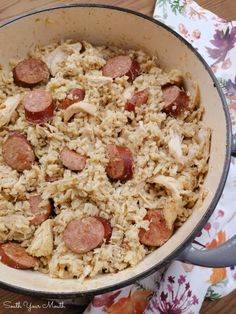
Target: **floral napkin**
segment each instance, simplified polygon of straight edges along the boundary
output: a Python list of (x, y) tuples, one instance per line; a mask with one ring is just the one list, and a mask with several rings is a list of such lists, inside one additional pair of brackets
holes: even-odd
[[(216, 300), (226, 295), (236, 288), (236, 271), (235, 267), (214, 269), (190, 265), (174, 260), (168, 267), (160, 270), (150, 276), (127, 287), (95, 297), (84, 313), (89, 314), (100, 314), (104, 313), (121, 314), (149, 314), (153, 313), (170, 314), (198, 314), (205, 298), (212, 300)], [(154, 12), (154, 18), (168, 25), (180, 34), (193, 45), (205, 59), (212, 69), (218, 79), (223, 90), (228, 104), (233, 127), (234, 139), (236, 140), (236, 23), (227, 21), (204, 9), (191, 0), (158, 0)], [(225, 188), (221, 198), (211, 218), (195, 239), (195, 243), (204, 248), (212, 248), (223, 243), (235, 234), (236, 218), (236, 203), (235, 199), (236, 183), (236, 161), (232, 157), (230, 171)]]

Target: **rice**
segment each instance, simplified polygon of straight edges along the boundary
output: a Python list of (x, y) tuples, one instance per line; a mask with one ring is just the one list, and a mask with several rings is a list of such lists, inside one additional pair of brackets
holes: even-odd
[[(156, 58), (147, 55), (142, 51), (124, 50), (114, 47), (96, 47), (86, 42), (82, 43), (84, 50), (81, 52), (81, 44), (68, 41), (37, 48), (29, 52), (29, 56), (39, 58), (47, 62), (54, 75), (48, 82), (45, 89), (52, 92), (56, 106), (71, 88), (82, 88), (86, 90), (84, 101), (92, 106), (94, 114), (79, 109), (70, 120), (65, 118), (63, 110), (55, 111), (52, 122), (41, 125), (31, 125), (25, 118), (23, 106), (19, 104), (10, 117), (10, 122), (0, 128), (0, 148), (11, 131), (23, 132), (33, 146), (38, 160), (31, 169), (20, 173), (7, 166), (0, 150), (0, 242), (15, 241), (20, 242), (32, 256), (39, 256), (40, 264), (38, 270), (48, 274), (53, 277), (66, 278), (78, 278), (93, 277), (101, 273), (112, 273), (137, 264), (154, 249), (139, 243), (139, 228), (148, 228), (148, 221), (143, 219), (149, 209), (162, 209), (168, 226), (181, 226), (191, 214), (195, 203), (205, 195), (202, 186), (207, 172), (210, 146), (210, 129), (202, 123), (204, 108), (196, 95), (190, 95), (190, 108), (176, 119), (163, 112), (162, 86), (168, 84), (179, 84), (185, 79), (180, 71), (173, 70), (166, 74), (159, 66)], [(113, 229), (110, 241), (85, 254), (75, 254), (65, 246), (62, 236), (65, 227), (72, 219), (99, 215), (109, 220)], [(106, 144), (114, 144), (126, 146), (133, 152), (135, 168), (133, 178), (125, 183), (109, 181), (105, 169), (108, 163), (106, 152)], [(131, 84), (126, 76), (113, 79), (102, 76), (101, 70), (108, 58), (122, 54), (128, 55), (140, 62), (141, 74)], [(33, 192), (37, 192), (44, 200), (53, 199), (55, 215), (39, 226), (29, 224), (32, 218), (27, 198)], [(59, 152), (65, 146), (87, 157), (86, 167), (79, 173), (64, 168), (59, 158)], [(16, 86), (13, 81), (12, 72), (0, 71), (0, 100), (2, 104), (11, 96), (19, 95), (20, 100), (29, 89)], [(149, 87), (149, 96), (147, 104), (136, 108), (136, 113), (125, 111), (123, 106), (135, 90), (142, 90)], [(55, 49), (59, 52), (58, 63), (54, 62)], [(11, 60), (10, 64), (12, 68), (20, 60)], [(47, 182), (48, 177), (58, 179), (53, 182)]]

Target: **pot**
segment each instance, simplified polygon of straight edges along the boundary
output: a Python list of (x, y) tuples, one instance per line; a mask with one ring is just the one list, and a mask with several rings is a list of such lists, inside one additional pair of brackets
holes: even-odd
[(76, 279), (53, 279), (44, 274), (28, 270), (17, 270), (0, 263), (1, 287), (21, 293), (33, 295), (40, 297), (58, 299), (71, 299), (81, 297), (87, 297), (120, 288), (148, 275), (174, 259), (209, 267), (222, 267), (236, 264), (236, 236), (219, 247), (211, 250), (198, 250), (190, 245), (197, 232), (201, 230), (217, 204), (223, 190), (230, 164), (231, 154), (236, 155), (236, 148), (232, 141), (230, 118), (224, 96), (214, 75), (202, 57), (180, 36), (162, 23), (144, 15), (130, 10), (105, 5), (85, 4), (78, 5), (76, 4), (49, 8), (29, 13), (15, 18), (0, 26), (1, 58), (0, 62), (6, 68), (10, 58), (24, 58), (31, 47), (37, 44), (44, 45), (56, 40), (67, 39), (79, 40), (84, 39), (95, 44), (115, 45), (127, 48), (142, 49), (151, 55), (158, 55), (161, 67), (168, 70), (176, 68), (188, 73), (187, 89), (191, 89), (191, 80), (198, 82), (201, 94), (201, 99), (205, 107), (204, 123), (212, 129), (211, 150), (209, 162), (209, 171), (206, 177), (204, 185), (207, 190), (208, 194), (202, 204), (195, 207), (191, 216), (164, 245), (157, 249), (137, 265), (114, 274), (104, 274), (92, 279), (87, 279), (82, 283)]

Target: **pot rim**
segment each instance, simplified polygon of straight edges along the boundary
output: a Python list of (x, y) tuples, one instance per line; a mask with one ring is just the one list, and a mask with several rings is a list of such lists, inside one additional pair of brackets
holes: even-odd
[(89, 3), (82, 3), (78, 4), (74, 3), (65, 5), (51, 6), (21, 14), (8, 20), (4, 23), (0, 23), (0, 30), (8, 25), (16, 22), (24, 18), (44, 12), (52, 11), (60, 9), (85, 8), (107, 9), (119, 11), (137, 16), (140, 18), (147, 20), (165, 29), (186, 45), (195, 55), (200, 61), (210, 76), (221, 100), (226, 120), (226, 126), (227, 136), (225, 160), (220, 182), (213, 198), (206, 212), (197, 225), (183, 242), (161, 262), (154, 265), (153, 267), (146, 270), (139, 274), (125, 280), (117, 284), (110, 285), (106, 287), (89, 290), (85, 292), (49, 292), (33, 290), (20, 287), (3, 282), (0, 281), (0, 287), (18, 293), (42, 298), (67, 299), (72, 299), (80, 297), (91, 297), (95, 295), (119, 289), (125, 286), (127, 286), (153, 273), (164, 266), (180, 254), (180, 252), (190, 244), (212, 214), (221, 196), (227, 177), (229, 171), (232, 147), (232, 129), (229, 111), (223, 92), (216, 77), (209, 66), (200, 54), (195, 50), (191, 44), (175, 31), (163, 23), (142, 13), (130, 9), (117, 6), (103, 4)]

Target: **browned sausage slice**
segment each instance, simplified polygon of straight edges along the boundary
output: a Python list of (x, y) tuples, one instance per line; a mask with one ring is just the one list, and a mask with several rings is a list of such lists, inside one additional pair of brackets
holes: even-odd
[(38, 259), (29, 255), (26, 251), (25, 248), (21, 247), (20, 244), (9, 242), (11, 243), (7, 243), (0, 245), (0, 252), (1, 262), (5, 264), (10, 267), (18, 269), (26, 269), (33, 268), (37, 266), (38, 266)]
[(133, 175), (133, 157), (131, 152), (127, 147), (110, 144), (111, 145), (107, 145), (107, 155), (109, 159), (109, 162), (106, 168), (106, 171), (109, 178), (115, 180), (121, 180), (122, 182), (126, 182), (126, 181), (131, 179)]
[(22, 101), (23, 107), (24, 105), (26, 119), (31, 123), (36, 124), (42, 124), (47, 122), (52, 119), (54, 110), (52, 94), (48, 91), (40, 89), (32, 91), (25, 95)]
[(105, 233), (104, 237), (107, 243), (110, 239), (112, 234), (112, 228), (110, 222), (106, 219), (102, 217), (98, 216), (95, 216), (95, 218), (99, 220), (103, 225)]
[(140, 230), (139, 235), (140, 242), (148, 246), (160, 246), (164, 244), (171, 236), (173, 232), (172, 228), (171, 230), (167, 227), (165, 219), (161, 210), (149, 210), (144, 218), (144, 219), (149, 221), (150, 222), (148, 230), (142, 229)]
[(58, 108), (62, 109), (66, 109), (71, 105), (74, 103), (78, 102), (83, 100), (85, 96), (85, 90), (77, 88), (73, 88), (75, 89), (71, 89), (67, 95), (67, 97), (60, 102), (58, 106)]
[(103, 224), (99, 220), (94, 217), (88, 217), (83, 219), (76, 219), (69, 222), (64, 231), (63, 236), (64, 241), (67, 247), (72, 251), (79, 254), (88, 252), (101, 245), (103, 242), (105, 236), (105, 232)]
[(32, 58), (30, 59), (26, 59), (18, 63), (13, 70), (13, 76), (15, 84), (19, 86), (28, 87), (33, 87), (39, 83), (48, 81), (50, 75), (49, 70), (47, 66), (43, 61), (39, 59)]
[(121, 158), (112, 158), (109, 162), (106, 168), (106, 171), (109, 178), (115, 180), (122, 180), (123, 177), (125, 173), (125, 161)]
[(169, 85), (162, 88), (163, 96), (165, 104), (163, 111), (170, 115), (174, 117), (176, 117), (185, 111), (185, 110), (188, 106), (189, 101), (189, 97), (186, 93), (185, 91), (181, 90), (178, 86), (174, 85)]
[(9, 135), (7, 139), (4, 143), (2, 147), (2, 152), (4, 160), (7, 164), (9, 166), (13, 169), (17, 170), (18, 171), (30, 170), (32, 166), (32, 165), (35, 161), (35, 155), (32, 147), (30, 143), (23, 134), (19, 133), (14, 133), (10, 135)]
[(34, 213), (34, 217), (31, 221), (32, 224), (37, 225), (41, 224), (44, 221), (48, 218), (51, 213), (52, 213), (53, 209), (52, 205), (50, 201), (48, 201), (47, 205), (41, 206), (40, 205), (41, 202), (43, 201), (40, 195), (31, 195), (29, 198), (29, 200), (30, 210), (33, 215)]
[(61, 152), (60, 155), (60, 159), (65, 167), (69, 168), (71, 170), (75, 171), (79, 171), (83, 170), (86, 164), (86, 157), (85, 157), (74, 151), (69, 149), (68, 147), (64, 147)]
[(130, 100), (125, 104), (125, 110), (130, 111), (135, 111), (135, 107), (140, 107), (142, 105), (147, 103), (148, 98), (149, 94), (149, 91), (146, 87), (146, 89), (139, 91), (135, 93), (134, 94)]
[(140, 67), (137, 61), (133, 60), (132, 58), (127, 55), (122, 55), (120, 56), (114, 57), (108, 60), (102, 70), (103, 75), (106, 76), (113, 78), (120, 77), (125, 75), (129, 77), (129, 81), (133, 81), (138, 75), (140, 70)]

